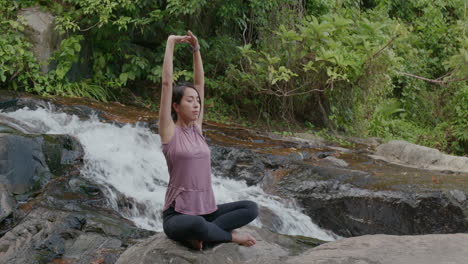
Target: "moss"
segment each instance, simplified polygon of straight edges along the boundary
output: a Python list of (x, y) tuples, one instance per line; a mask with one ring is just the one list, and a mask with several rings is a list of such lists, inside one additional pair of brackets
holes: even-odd
[(319, 246), (320, 245), (325, 243), (327, 242), (319, 239), (303, 236), (298, 235), (294, 236), (291, 236), (299, 243), (313, 247)]
[(17, 131), (10, 127), (2, 124), (0, 124), (0, 133), (7, 133), (11, 134), (17, 132)]
[(62, 175), (64, 168), (61, 163), (62, 149), (62, 143), (59, 138), (55, 136), (47, 135), (42, 135), (44, 139), (43, 146), (42, 146), (45, 159), (50, 171), (54, 174), (57, 175)]

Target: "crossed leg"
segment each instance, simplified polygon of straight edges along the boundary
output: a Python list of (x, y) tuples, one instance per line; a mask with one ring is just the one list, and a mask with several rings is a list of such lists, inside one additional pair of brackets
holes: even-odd
[(213, 213), (206, 215), (198, 216), (175, 213), (169, 217), (164, 219), (163, 225), (164, 231), (168, 237), (174, 240), (188, 243), (191, 248), (201, 250), (203, 242), (228, 242), (232, 241), (245, 246), (251, 246), (255, 244), (255, 239), (252, 235), (238, 233), (233, 230), (249, 223), (257, 217), (258, 213), (258, 207), (256, 203), (249, 201), (240, 201), (218, 205), (218, 210)]
[(229, 231), (236, 229), (248, 224), (255, 219), (258, 215), (258, 207), (256, 203), (248, 200), (242, 200), (244, 201), (239, 201), (217, 205), (218, 210), (212, 213), (207, 215), (202, 215), (206, 220), (215, 224), (224, 230)]

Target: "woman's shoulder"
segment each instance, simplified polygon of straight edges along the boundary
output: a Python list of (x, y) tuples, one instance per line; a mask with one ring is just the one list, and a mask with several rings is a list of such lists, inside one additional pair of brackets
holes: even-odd
[(201, 126), (196, 122), (194, 122), (192, 127), (194, 131), (198, 132), (201, 136), (203, 136), (203, 132)]
[(161, 144), (163, 147), (163, 148), (168, 146), (172, 144), (174, 144), (172, 143), (176, 140), (176, 136), (178, 133), (178, 129), (176, 125), (174, 128), (174, 129), (169, 137), (170, 138), (164, 138), (167, 140), (165, 141), (164, 142), (162, 136), (161, 138)]

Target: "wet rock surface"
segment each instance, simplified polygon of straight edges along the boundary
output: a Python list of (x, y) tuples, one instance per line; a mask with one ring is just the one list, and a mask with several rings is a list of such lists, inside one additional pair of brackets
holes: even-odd
[(60, 261), (67, 263), (90, 263), (103, 259), (109, 261), (106, 263), (114, 263), (118, 257), (134, 239), (141, 238), (143, 234), (147, 236), (153, 233), (141, 230), (139, 235), (131, 236), (132, 232), (127, 231), (135, 228), (128, 224), (123, 226), (119, 226), (119, 232), (110, 232), (97, 228), (93, 218), (102, 219), (106, 217), (96, 214), (92, 215), (84, 211), (78, 213), (41, 207), (38, 207), (29, 212), (27, 216), (19, 223), (0, 238), (0, 263), (22, 264), (27, 263), (56, 263)]
[[(289, 175), (283, 178), (280, 183), (280, 192), (288, 196), (293, 196), (304, 206), (306, 213), (322, 227), (332, 230), (341, 236), (356, 236), (368, 234), (393, 234), (397, 235), (464, 232), (468, 231), (468, 224), (466, 218), (468, 204), (461, 191), (452, 192), (445, 190), (426, 188), (421, 188), (417, 186), (396, 186), (382, 190), (373, 190), (370, 186), (378, 184), (374, 176), (366, 172), (343, 169), (318, 167), (309, 167), (305, 165), (297, 165), (297, 168), (292, 170)], [(457, 194), (461, 197), (457, 201)]]
[(13, 198), (5, 183), (0, 183), (0, 222), (1, 222), (6, 218), (10, 216), (13, 212), (15, 207), (16, 207), (16, 202)]
[[(81, 177), (78, 170), (82, 164), (81, 156), (83, 151), (78, 143), (71, 138), (58, 136), (43, 141), (50, 142), (42, 150), (44, 154), (44, 161), (55, 175), (51, 177), (33, 193), (18, 194), (10, 199), (18, 202), (7, 203), (10, 207), (6, 207), (2, 201), (2, 219), (0, 219), (0, 263), (94, 263), (114, 263), (127, 246), (133, 244), (133, 240), (152, 236), (154, 232), (137, 228), (129, 221), (118, 215), (108, 204), (99, 185)], [(8, 186), (0, 184), (0, 192), (1, 198), (9, 194)]]

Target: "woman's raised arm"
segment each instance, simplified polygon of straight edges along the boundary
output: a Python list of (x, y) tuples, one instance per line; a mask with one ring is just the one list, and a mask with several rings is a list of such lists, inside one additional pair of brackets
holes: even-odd
[(202, 60), (200, 52), (200, 48), (197, 37), (190, 31), (188, 31), (188, 40), (192, 46), (193, 54), (193, 61), (194, 81), (194, 85), (198, 92), (200, 97), (201, 107), (199, 117), (197, 121), (198, 127), (202, 128), (203, 117), (204, 111), (204, 72)]
[(176, 43), (188, 43), (188, 36), (178, 36), (170, 35), (167, 41), (164, 60), (163, 64), (162, 77), (162, 89), (160, 106), (159, 117), (159, 132), (161, 139), (161, 143), (168, 143), (172, 137), (174, 133), (175, 129), (175, 125), (172, 119), (171, 114), (171, 108), (173, 88), (173, 59), (174, 47)]

